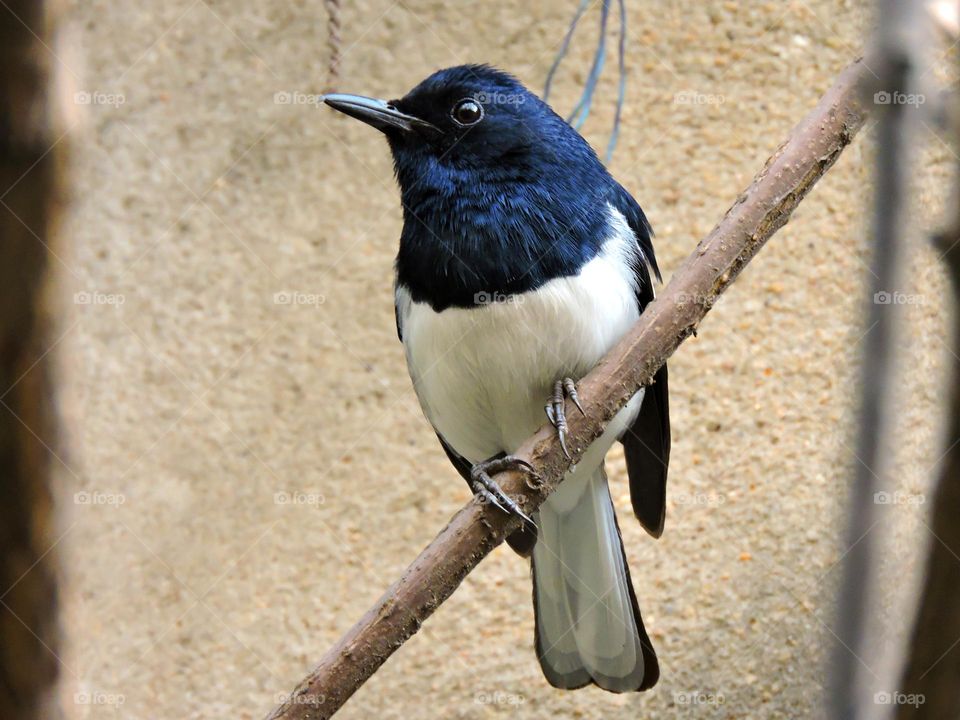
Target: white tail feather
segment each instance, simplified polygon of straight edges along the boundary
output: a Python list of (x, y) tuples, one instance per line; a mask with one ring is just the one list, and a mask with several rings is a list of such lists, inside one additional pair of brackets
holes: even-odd
[[(557, 687), (574, 688), (592, 681), (602, 688), (616, 692), (635, 690), (641, 686), (645, 671), (639, 618), (635, 617), (628, 570), (625, 566), (622, 545), (602, 464), (590, 477), (569, 477), (560, 488), (567, 496), (551, 504), (551, 497), (541, 507), (536, 519), (539, 533), (533, 556), (537, 634), (537, 652), (548, 680)], [(575, 492), (575, 502), (569, 503), (571, 491)], [(580, 488), (566, 487), (568, 483), (578, 484)]]

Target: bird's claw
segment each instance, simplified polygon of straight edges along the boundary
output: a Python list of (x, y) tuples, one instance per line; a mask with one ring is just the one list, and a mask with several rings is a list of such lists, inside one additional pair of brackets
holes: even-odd
[(515, 515), (519, 517), (530, 526), (535, 528), (535, 523), (519, 506), (514, 500), (503, 491), (491, 475), (507, 470), (519, 470), (536, 475), (536, 471), (531, 464), (520, 458), (510, 455), (475, 464), (470, 470), (471, 486), (479, 497), (495, 506), (505, 513)]
[(585, 416), (585, 412), (580, 402), (575, 383), (571, 378), (564, 378), (555, 382), (553, 394), (545, 407), (546, 414), (550, 422), (557, 430), (559, 442), (565, 456), (568, 460), (572, 459), (566, 443), (568, 428), (565, 411), (565, 398), (569, 397), (581, 414)]
[(570, 399), (575, 405), (581, 414), (581, 415), (586, 416), (585, 412), (580, 402), (575, 384), (573, 380), (569, 378), (565, 378), (562, 382), (563, 388)]

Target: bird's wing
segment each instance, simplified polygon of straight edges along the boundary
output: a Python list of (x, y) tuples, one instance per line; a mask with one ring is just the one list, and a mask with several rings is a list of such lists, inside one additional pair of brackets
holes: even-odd
[[(656, 538), (662, 534), (665, 516), (667, 471), (671, 444), (667, 366), (663, 365), (654, 376), (652, 385), (647, 388), (637, 418), (622, 436), (630, 487), (632, 504), (635, 514), (645, 529)], [(640, 313), (655, 298), (651, 274), (661, 280), (652, 245), (652, 230), (641, 208), (628, 192), (618, 185), (612, 203), (626, 218), (636, 237), (644, 259), (637, 263), (636, 271), (638, 283), (637, 300)]]

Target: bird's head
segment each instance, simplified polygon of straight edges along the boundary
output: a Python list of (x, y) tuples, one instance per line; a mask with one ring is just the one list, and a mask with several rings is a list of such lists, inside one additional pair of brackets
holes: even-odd
[(389, 141), (401, 187), (435, 174), (444, 175), (454, 183), (476, 174), (496, 182), (521, 173), (549, 173), (551, 169), (561, 172), (577, 162), (599, 163), (587, 143), (561, 118), (511, 75), (484, 65), (464, 65), (438, 71), (423, 81), (401, 99), (387, 101), (347, 94), (331, 94), (324, 97), (326, 104), (382, 131)]
[(387, 101), (346, 94), (325, 95), (325, 103), (382, 131), (388, 139), (401, 192), (404, 220), (396, 266), (398, 283), (409, 290), (416, 301), (428, 300), (437, 312), (448, 306), (470, 307), (478, 294), (490, 290), (506, 294), (522, 293), (555, 277), (572, 274), (593, 255), (610, 232), (610, 203), (635, 203), (607, 172), (588, 143), (575, 130), (513, 76), (483, 65), (466, 65), (437, 71), (400, 99)]

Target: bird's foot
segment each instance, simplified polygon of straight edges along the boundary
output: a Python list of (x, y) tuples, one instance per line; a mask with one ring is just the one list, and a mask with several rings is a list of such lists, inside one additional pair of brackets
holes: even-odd
[(516, 502), (503, 491), (491, 475), (508, 470), (513, 470), (536, 475), (536, 471), (529, 463), (522, 459), (511, 455), (506, 455), (473, 465), (470, 470), (471, 486), (479, 498), (492, 504), (507, 514), (513, 514), (523, 519), (530, 527), (535, 527), (533, 520), (527, 515), (523, 511)]
[(575, 383), (571, 378), (563, 378), (555, 383), (552, 397), (548, 401), (545, 407), (546, 416), (557, 431), (561, 447), (567, 459), (572, 459), (566, 444), (566, 436), (568, 429), (565, 411), (565, 400), (568, 396), (581, 413), (586, 415), (580, 403)]

